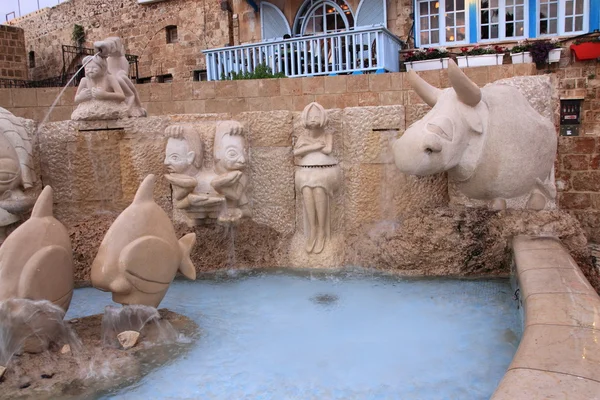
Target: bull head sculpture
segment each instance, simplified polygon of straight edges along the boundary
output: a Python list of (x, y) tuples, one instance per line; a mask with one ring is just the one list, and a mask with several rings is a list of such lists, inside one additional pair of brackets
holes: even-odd
[(468, 149), (470, 138), (482, 135), (487, 117), (487, 107), (482, 100), (482, 90), (466, 76), (453, 61), (449, 60), (448, 76), (452, 87), (444, 90), (433, 87), (421, 78), (412, 70), (408, 72), (408, 79), (412, 87), (432, 110), (420, 120), (411, 125), (393, 145), (393, 151), (396, 165), (404, 173), (421, 176), (439, 173), (457, 167), (460, 161), (472, 149)]

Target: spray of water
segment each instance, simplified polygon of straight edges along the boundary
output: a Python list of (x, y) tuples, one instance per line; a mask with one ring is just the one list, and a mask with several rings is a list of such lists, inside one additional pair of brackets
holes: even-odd
[[(79, 74), (93, 58), (90, 58), (80, 67), (67, 83), (56, 98), (50, 107), (43, 120), (39, 125), (39, 127), (43, 126), (49, 118), (53, 110), (66, 90), (71, 84), (74, 80)], [(101, 53), (97, 52), (94, 56), (97, 56)]]
[(11, 299), (0, 302), (0, 365), (7, 366), (11, 358), (16, 354), (22, 351), (37, 353), (45, 350), (53, 343), (59, 346), (67, 344), (75, 351), (80, 351), (81, 343), (75, 334), (65, 323), (63, 319), (65, 314), (64, 310), (48, 301), (36, 301), (25, 299)]
[(128, 305), (123, 307), (113, 306), (106, 306), (102, 322), (102, 336), (103, 346), (108, 347), (119, 347), (119, 343), (117, 337), (118, 334), (125, 331), (134, 331), (142, 333), (145, 335), (147, 343), (157, 343), (174, 342), (178, 340), (178, 334), (168, 321), (162, 320), (160, 315), (156, 308), (143, 305)]

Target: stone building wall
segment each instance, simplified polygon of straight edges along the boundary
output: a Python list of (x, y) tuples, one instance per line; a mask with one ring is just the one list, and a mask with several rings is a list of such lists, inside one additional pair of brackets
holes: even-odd
[[(218, 1), (194, 0), (172, 0), (144, 5), (134, 0), (111, 1), (97, 0), (71, 0), (54, 7), (42, 10), (11, 21), (12, 24), (25, 30), (26, 51), (35, 51), (37, 60), (36, 67), (30, 70), (30, 79), (37, 80), (60, 75), (63, 67), (62, 45), (73, 45), (72, 32), (75, 24), (83, 25), (86, 35), (85, 47), (93, 47), (93, 42), (111, 36), (118, 36), (123, 38), (127, 53), (139, 56), (139, 77), (153, 77), (171, 74), (174, 80), (193, 80), (193, 70), (205, 69), (205, 58), (201, 50), (210, 48), (221, 47), (229, 43), (230, 23), (227, 11), (222, 11)], [(165, 27), (173, 25), (177, 27), (177, 43), (167, 44)]]
[(0, 78), (5, 79), (10, 79), (27, 80), (28, 76), (27, 56), (25, 49), (25, 38), (23, 29), (6, 25), (0, 25)]

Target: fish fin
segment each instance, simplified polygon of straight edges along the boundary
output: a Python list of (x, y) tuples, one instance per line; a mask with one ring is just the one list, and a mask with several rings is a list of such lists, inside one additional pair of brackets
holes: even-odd
[(18, 289), (18, 293), (19, 297), (37, 300), (48, 300), (58, 305), (67, 311), (73, 290), (73, 275), (72, 254), (66, 249), (57, 245), (51, 245), (40, 249), (31, 256), (24, 266), (19, 280)]
[(153, 193), (155, 181), (156, 180), (155, 175), (149, 173), (144, 179), (140, 185), (133, 200), (132, 204), (140, 204), (146, 202), (154, 202)]
[(46, 217), (53, 216), (53, 189), (49, 186), (45, 186), (38, 198), (33, 208), (31, 215), (32, 218), (41, 218)]
[(190, 254), (196, 242), (196, 233), (189, 233), (181, 238), (178, 243), (182, 254), (181, 262), (179, 270), (184, 276), (191, 280), (196, 280), (196, 271), (190, 257)]

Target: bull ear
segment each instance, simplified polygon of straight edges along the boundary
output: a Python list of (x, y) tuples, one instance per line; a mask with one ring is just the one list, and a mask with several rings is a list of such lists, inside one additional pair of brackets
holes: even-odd
[(451, 85), (454, 89), (460, 101), (465, 104), (474, 107), (481, 101), (481, 92), (480, 88), (465, 75), (459, 68), (454, 61), (450, 59), (448, 65), (448, 74)]
[(410, 84), (425, 103), (434, 108), (438, 98), (442, 91), (439, 89), (434, 87), (429, 84), (424, 80), (418, 76), (414, 70), (409, 70), (407, 77)]

